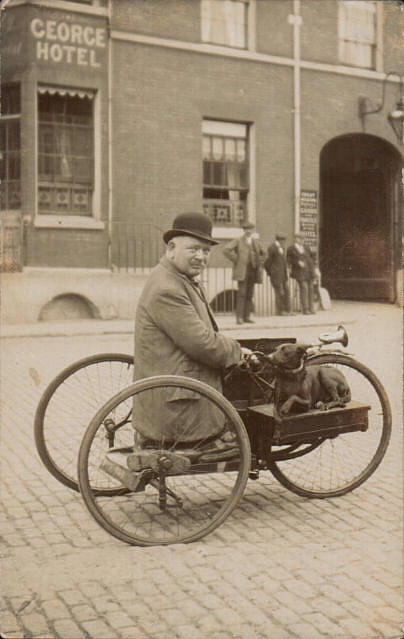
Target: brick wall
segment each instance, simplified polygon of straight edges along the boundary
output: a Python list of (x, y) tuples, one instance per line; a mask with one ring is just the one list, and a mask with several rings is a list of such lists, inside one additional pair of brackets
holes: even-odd
[(262, 64), (128, 43), (117, 42), (114, 48), (117, 72), (114, 76), (114, 94), (119, 94), (121, 98), (114, 106), (114, 219), (125, 220), (152, 221), (163, 229), (176, 213), (192, 208), (201, 209), (202, 190), (201, 124), (203, 117), (233, 120), (254, 123), (256, 143), (255, 154), (257, 191), (257, 217), (261, 233), (273, 233), (284, 218), (290, 218), (293, 210), (290, 194), (293, 190), (293, 120), (292, 111), (293, 75), (290, 68), (270, 66)]

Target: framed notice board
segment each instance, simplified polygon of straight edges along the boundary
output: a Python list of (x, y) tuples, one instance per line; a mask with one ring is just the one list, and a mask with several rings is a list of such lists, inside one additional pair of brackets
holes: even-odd
[(317, 250), (318, 240), (318, 192), (311, 190), (301, 190), (300, 199), (300, 231), (305, 237), (305, 244)]

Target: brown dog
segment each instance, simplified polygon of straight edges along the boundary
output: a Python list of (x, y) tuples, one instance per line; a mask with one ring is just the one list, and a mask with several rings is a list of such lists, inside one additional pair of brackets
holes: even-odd
[(315, 408), (325, 410), (347, 404), (351, 399), (351, 393), (347, 382), (342, 372), (334, 367), (326, 365), (315, 365), (305, 366), (306, 352), (309, 346), (301, 343), (280, 345), (272, 354), (268, 355), (268, 359), (274, 367), (275, 383), (274, 418), (278, 421), (292, 413), (299, 413)]

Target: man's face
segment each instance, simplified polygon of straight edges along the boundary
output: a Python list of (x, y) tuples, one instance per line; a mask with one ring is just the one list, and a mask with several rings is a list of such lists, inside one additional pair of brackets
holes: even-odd
[(244, 229), (244, 234), (246, 238), (250, 238), (255, 230), (254, 228), (246, 228), (248, 229)]
[(209, 256), (211, 249), (211, 244), (202, 240), (188, 236), (181, 236), (173, 238), (168, 244), (167, 251), (167, 257), (176, 268), (180, 272), (192, 278), (200, 274), (207, 265)]

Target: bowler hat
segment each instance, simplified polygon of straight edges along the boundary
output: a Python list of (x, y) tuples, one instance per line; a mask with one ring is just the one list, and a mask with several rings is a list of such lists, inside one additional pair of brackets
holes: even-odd
[(203, 213), (197, 212), (187, 212), (178, 215), (173, 222), (172, 228), (164, 233), (163, 236), (164, 242), (167, 243), (173, 238), (177, 236), (192, 236), (210, 243), (211, 244), (218, 244), (218, 242), (212, 238), (212, 222), (209, 216)]
[(246, 221), (241, 224), (242, 229), (247, 230), (247, 229), (251, 229), (255, 228), (255, 224), (249, 221)]
[(275, 239), (278, 240), (286, 240), (286, 235), (279, 233), (278, 233), (275, 235)]

